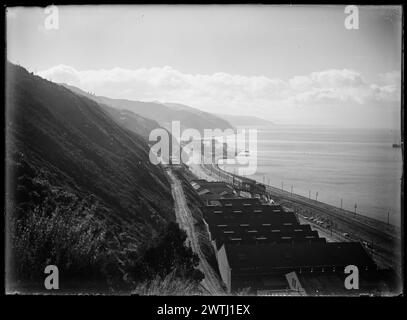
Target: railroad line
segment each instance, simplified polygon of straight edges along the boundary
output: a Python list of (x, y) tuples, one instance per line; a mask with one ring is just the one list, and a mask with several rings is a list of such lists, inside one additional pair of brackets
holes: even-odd
[[(376, 249), (372, 255), (380, 258), (381, 264), (387, 267), (394, 267), (398, 273), (400, 267), (401, 257), (397, 255), (401, 241), (401, 237), (400, 233), (395, 227), (387, 225), (383, 222), (346, 211), (324, 203), (312, 203), (310, 199), (302, 198), (302, 196), (293, 194), (293, 195), (286, 191), (255, 182), (259, 185), (265, 186), (265, 194), (271, 198), (275, 198), (288, 202), (290, 206), (300, 206), (301, 210), (310, 210), (312, 214), (320, 215), (329, 220), (333, 221), (342, 226), (336, 230), (340, 229), (344, 232), (351, 234), (353, 239), (363, 242), (374, 243)], [(239, 176), (227, 172), (212, 164), (207, 164), (201, 166), (204, 171), (217, 178), (217, 180), (226, 182), (234, 185)]]

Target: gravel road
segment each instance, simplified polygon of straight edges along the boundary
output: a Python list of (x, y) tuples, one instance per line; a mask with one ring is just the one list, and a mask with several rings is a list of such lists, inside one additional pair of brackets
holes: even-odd
[(192, 249), (198, 256), (200, 260), (199, 268), (204, 274), (206, 279), (202, 280), (202, 285), (210, 295), (220, 295), (225, 293), (221, 285), (221, 281), (216, 273), (210, 265), (203, 254), (199, 245), (197, 232), (195, 232), (194, 219), (186, 201), (181, 182), (170, 169), (168, 173), (170, 179), (175, 206), (176, 219), (181, 228), (187, 232), (188, 242)]

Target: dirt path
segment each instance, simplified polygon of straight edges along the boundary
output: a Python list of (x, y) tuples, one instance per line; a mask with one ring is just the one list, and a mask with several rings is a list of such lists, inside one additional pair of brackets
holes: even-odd
[(200, 260), (199, 269), (205, 274), (205, 278), (202, 282), (202, 286), (212, 295), (219, 295), (225, 293), (220, 284), (221, 281), (206, 259), (200, 248), (197, 235), (194, 226), (194, 220), (187, 204), (181, 183), (171, 170), (167, 171), (171, 182), (172, 190), (172, 194), (174, 199), (176, 218), (178, 223), (182, 229), (186, 231), (189, 242), (192, 249), (198, 256)]

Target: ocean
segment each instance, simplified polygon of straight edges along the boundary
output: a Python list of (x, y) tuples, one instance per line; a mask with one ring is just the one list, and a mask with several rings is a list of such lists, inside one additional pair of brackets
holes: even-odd
[[(315, 199), (338, 207), (342, 207), (353, 212), (357, 204), (356, 212), (373, 218), (387, 222), (389, 213), (389, 220), (391, 224), (400, 225), (401, 216), (400, 201), (402, 169), (402, 153), (401, 148), (393, 148), (393, 143), (400, 143), (400, 131), (377, 129), (345, 129), (314, 127), (305, 127), (276, 125), (269, 127), (257, 127), (257, 170), (255, 174), (249, 177), (261, 182), (289, 191), (292, 187), (294, 193)], [(233, 172), (232, 166), (224, 166), (226, 170)]]

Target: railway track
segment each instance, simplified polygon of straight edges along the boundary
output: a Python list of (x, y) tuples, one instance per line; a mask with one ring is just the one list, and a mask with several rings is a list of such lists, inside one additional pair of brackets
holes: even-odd
[[(339, 227), (336, 232), (345, 232), (351, 235), (348, 241), (352, 240), (370, 243), (374, 243), (375, 249), (372, 256), (380, 258), (380, 264), (387, 267), (393, 267), (396, 271), (400, 270), (401, 258), (398, 254), (400, 250), (401, 238), (400, 232), (395, 227), (389, 226), (382, 222), (337, 208), (324, 203), (313, 203), (314, 200), (307, 199), (301, 196), (297, 195), (269, 186), (265, 186), (266, 195), (272, 198), (277, 199), (281, 202), (284, 202), (290, 206), (302, 211), (309, 211), (313, 215), (321, 216), (329, 220)], [(202, 167), (204, 171), (222, 181), (233, 184), (236, 176), (223, 170), (216, 166), (207, 164)]]
[(401, 239), (391, 234), (385, 233), (370, 225), (357, 220), (350, 217), (344, 217), (339, 213), (333, 212), (328, 209), (322, 208), (319, 206), (300, 199), (294, 199), (277, 194), (276, 195), (273, 191), (269, 191), (270, 195), (275, 195), (284, 200), (291, 202), (295, 202), (302, 205), (304, 208), (308, 208), (327, 216), (332, 217), (344, 223), (348, 223), (351, 221), (355, 224), (359, 225), (359, 226), (369, 230), (372, 233), (383, 240), (391, 240), (393, 241)]

